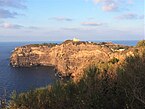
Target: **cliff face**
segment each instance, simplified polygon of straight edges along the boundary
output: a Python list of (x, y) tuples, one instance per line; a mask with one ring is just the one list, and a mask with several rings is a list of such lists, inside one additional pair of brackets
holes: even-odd
[[(16, 48), (12, 54), (10, 60), (11, 65), (15, 67), (28, 67), (41, 65), (44, 66), (55, 66), (55, 67), (63, 76), (67, 76), (70, 75), (75, 78), (81, 76), (83, 69), (90, 64), (100, 62), (104, 62), (109, 61), (110, 58), (119, 56), (118, 57), (118, 58), (123, 57), (123, 52), (125, 52), (128, 47), (120, 45), (118, 45), (110, 43), (100, 43), (96, 44), (96, 43), (85, 42), (81, 42), (65, 41), (64, 43), (57, 45), (49, 46), (51, 45), (28, 45)], [(122, 55), (117, 55), (120, 54)]]

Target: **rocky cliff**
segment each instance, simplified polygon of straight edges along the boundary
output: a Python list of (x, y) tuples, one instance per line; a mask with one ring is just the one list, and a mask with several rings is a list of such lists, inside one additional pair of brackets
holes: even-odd
[(82, 74), (83, 69), (87, 66), (93, 63), (104, 62), (108, 61), (112, 58), (114, 57), (121, 58), (128, 53), (130, 54), (127, 49), (130, 47), (119, 45), (111, 43), (100, 43), (84, 42), (80, 41), (76, 42), (69, 40), (68, 40), (60, 44), (43, 44), (35, 45), (37, 44), (23, 46), (21, 47), (15, 48), (15, 49), (10, 58), (10, 64), (14, 67), (23, 67), (40, 66), (38, 65), (45, 66), (55, 66), (55, 67), (60, 74), (64, 76), (68, 76), (69, 75), (74, 78), (80, 77)]

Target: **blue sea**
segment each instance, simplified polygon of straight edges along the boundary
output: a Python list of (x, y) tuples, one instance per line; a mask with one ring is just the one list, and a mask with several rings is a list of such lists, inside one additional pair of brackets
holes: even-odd
[[(2, 97), (5, 93), (5, 91), (8, 97), (14, 90), (18, 92), (24, 92), (33, 89), (41, 87), (44, 87), (48, 85), (48, 84), (52, 84), (56, 79), (54, 72), (54, 68), (52, 67), (40, 67), (22, 68), (14, 68), (9, 65), (9, 59), (11, 54), (15, 47), (21, 46), (29, 44), (45, 43), (43, 42), (0, 42), (0, 97)], [(132, 46), (137, 45), (135, 44), (139, 41), (110, 41), (108, 42), (113, 42), (119, 44), (127, 45)], [(50, 42), (53, 43), (61, 43), (61, 41), (57, 41), (59, 42)], [(94, 41), (97, 42), (101, 42), (99, 41)], [(49, 42), (44, 42), (47, 43), (51, 43)]]

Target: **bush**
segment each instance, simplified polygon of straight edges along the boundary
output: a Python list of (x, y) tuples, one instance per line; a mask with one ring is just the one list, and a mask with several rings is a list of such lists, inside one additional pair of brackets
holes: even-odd
[(121, 69), (120, 67), (120, 71), (118, 71), (118, 79), (119, 83), (122, 88), (122, 89), (126, 95), (126, 101), (125, 101), (128, 108), (133, 109), (143, 109), (145, 106), (145, 84), (144, 86), (145, 80), (145, 50), (144, 50), (140, 53), (134, 55), (136, 56), (131, 56), (127, 58), (126, 59), (126, 64), (123, 65)]
[(108, 62), (114, 64), (119, 62), (119, 59), (114, 57), (115, 58), (113, 58)]
[(145, 44), (145, 40), (141, 40), (143, 41), (139, 41), (136, 46), (138, 47), (142, 47), (143, 46), (144, 48)]

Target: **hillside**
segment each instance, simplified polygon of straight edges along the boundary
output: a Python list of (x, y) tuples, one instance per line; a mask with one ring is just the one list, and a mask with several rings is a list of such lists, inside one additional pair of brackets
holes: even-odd
[(89, 65), (95, 63), (103, 62), (107, 62), (114, 58), (120, 59), (124, 59), (126, 56), (131, 55), (132, 55), (132, 47), (130, 47), (122, 45), (114, 44), (110, 42), (95, 43), (91, 42), (85, 42), (81, 41), (75, 42), (71, 40), (68, 40), (60, 44), (33, 44), (15, 48), (14, 52), (12, 54), (10, 60), (11, 65), (14, 67), (22, 67), (41, 66), (55, 66), (55, 67), (61, 76), (70, 76), (75, 79), (77, 79), (82, 76), (83, 69), (87, 67)]

